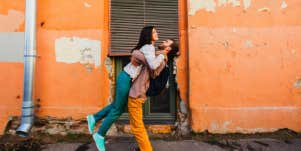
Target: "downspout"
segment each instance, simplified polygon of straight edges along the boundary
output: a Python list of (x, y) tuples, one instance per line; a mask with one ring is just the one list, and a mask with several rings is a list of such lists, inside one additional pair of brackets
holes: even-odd
[(35, 66), (36, 54), (36, 5), (36, 0), (26, 0), (25, 19), (25, 38), (24, 59), (24, 72), (23, 93), (22, 114), (21, 120), (21, 124), (17, 130), (16, 131), (17, 135), (24, 137), (28, 136), (28, 134), (33, 124), (34, 116), (33, 90), (34, 83), (33, 79), (34, 79)]

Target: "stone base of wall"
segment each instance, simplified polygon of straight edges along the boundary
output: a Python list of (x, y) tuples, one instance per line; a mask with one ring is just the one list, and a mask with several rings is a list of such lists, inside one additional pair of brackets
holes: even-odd
[(0, 117), (0, 135), (4, 134), (7, 124), (9, 120), (8, 117), (4, 116), (6, 117)]
[[(88, 131), (86, 119), (75, 119), (69, 118), (63, 119), (59, 119), (51, 117), (46, 117), (48, 118), (36, 118), (35, 121), (34, 125), (31, 130), (31, 134), (35, 135), (40, 133), (52, 135), (60, 135), (64, 136), (72, 134), (89, 134), (89, 131)], [(175, 129), (173, 125), (146, 125), (146, 128), (150, 136), (155, 135), (153, 136), (160, 135), (168, 135), (172, 134), (173, 130)], [(107, 136), (130, 136), (131, 134), (130, 125), (128, 124), (113, 124), (111, 128), (109, 130), (107, 134)], [(4, 133), (14, 135), (16, 134), (16, 130), (20, 124), (20, 118), (18, 117), (13, 117), (8, 123), (6, 132)], [(95, 133), (101, 124), (101, 122), (99, 122), (96, 126)]]

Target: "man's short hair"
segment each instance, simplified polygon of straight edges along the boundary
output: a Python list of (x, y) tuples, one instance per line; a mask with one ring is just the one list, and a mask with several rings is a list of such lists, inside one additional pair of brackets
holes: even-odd
[(179, 56), (180, 55), (178, 45), (178, 41), (175, 39), (168, 39), (174, 42), (170, 45), (171, 49), (171, 50), (168, 54), (171, 56)]

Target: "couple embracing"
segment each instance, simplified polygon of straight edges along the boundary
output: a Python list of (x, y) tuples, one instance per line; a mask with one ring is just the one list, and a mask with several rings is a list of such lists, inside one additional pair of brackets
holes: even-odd
[[(124, 111), (126, 104), (128, 107), (130, 126), (132, 134), (134, 135), (139, 147), (140, 148), (135, 150), (148, 151), (152, 151), (152, 147), (143, 121), (143, 112), (142, 108), (144, 103), (147, 98), (146, 93), (149, 87), (151, 78), (156, 78), (165, 67), (169, 58), (178, 55), (178, 45), (176, 41), (172, 39), (166, 39), (158, 46), (159, 50), (156, 51), (154, 45), (158, 38), (158, 34), (154, 26), (145, 26), (140, 33), (139, 41), (135, 48), (132, 49), (131, 56), (131, 62), (126, 65), (118, 76), (116, 83), (115, 98), (113, 102), (98, 112), (87, 116), (88, 128), (90, 133), (92, 134), (98, 150), (105, 151), (105, 137), (107, 132), (111, 126), (120, 116)], [(103, 121), (100, 127), (95, 134), (94, 130), (96, 123), (103, 119)]]

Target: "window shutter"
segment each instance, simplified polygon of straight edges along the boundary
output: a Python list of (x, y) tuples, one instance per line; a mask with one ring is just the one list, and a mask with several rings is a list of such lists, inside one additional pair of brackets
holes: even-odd
[(155, 25), (159, 36), (159, 41), (158, 39), (157, 44), (161, 42), (163, 40), (170, 38), (178, 39), (178, 1), (176, 0), (145, 0), (146, 7), (145, 8), (145, 15), (146, 13), (145, 19), (146, 25)]
[(178, 1), (174, 0), (111, 0), (111, 23), (110, 27), (111, 39), (111, 45), (110, 56), (122, 56), (129, 55), (132, 48), (134, 48), (138, 41), (140, 32), (143, 27), (149, 25), (155, 25), (159, 35), (159, 39), (158, 43), (165, 39), (172, 38), (178, 39)]
[(110, 55), (117, 56), (125, 55), (129, 55), (130, 50), (136, 45), (138, 36), (141, 29), (144, 25), (144, 1), (138, 0), (111, 0), (111, 17), (110, 15), (111, 21), (110, 31), (111, 35), (111, 50)]

